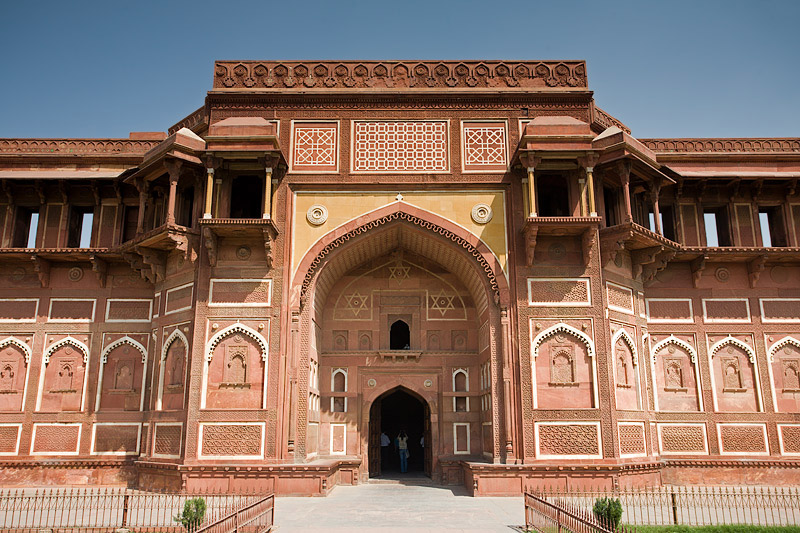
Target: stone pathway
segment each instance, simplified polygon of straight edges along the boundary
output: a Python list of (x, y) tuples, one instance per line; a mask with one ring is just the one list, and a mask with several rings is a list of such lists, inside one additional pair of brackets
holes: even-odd
[(327, 533), (379, 531), (383, 533), (406, 532), (423, 533), (443, 531), (511, 533), (524, 524), (524, 505), (522, 497), (499, 498), (495, 497), (472, 498), (462, 487), (441, 487), (433, 485), (427, 479), (419, 480), (379, 481), (357, 486), (338, 486), (326, 497), (315, 498), (301, 497), (277, 497), (275, 505), (275, 532), (280, 533)]

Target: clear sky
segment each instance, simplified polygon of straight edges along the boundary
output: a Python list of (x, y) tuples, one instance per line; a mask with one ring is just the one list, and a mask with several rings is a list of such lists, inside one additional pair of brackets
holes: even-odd
[(586, 59), (589, 83), (599, 106), (626, 123), (637, 137), (669, 137), (800, 136), (800, 0), (648, 1), (507, 0), (503, 1), (370, 0), (242, 1), (229, 0), (39, 1), (0, 0), (0, 137), (127, 137), (129, 131), (163, 131), (199, 106), (211, 87), (214, 59)]

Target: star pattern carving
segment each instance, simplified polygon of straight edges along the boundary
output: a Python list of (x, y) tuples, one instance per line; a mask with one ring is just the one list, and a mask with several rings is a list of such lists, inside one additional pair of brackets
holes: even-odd
[(405, 266), (402, 262), (398, 262), (395, 266), (389, 266), (389, 278), (397, 281), (398, 285), (402, 283), (404, 280), (409, 278), (410, 266)]
[(360, 292), (357, 291), (349, 295), (345, 295), (346, 306), (343, 308), (346, 310), (351, 310), (354, 316), (358, 316), (362, 311), (368, 311), (367, 297), (362, 295)]
[(440, 312), (441, 316), (444, 316), (447, 311), (456, 309), (453, 302), (455, 295), (448, 295), (442, 288), (436, 296), (431, 296), (432, 304), (431, 302), (430, 308)]

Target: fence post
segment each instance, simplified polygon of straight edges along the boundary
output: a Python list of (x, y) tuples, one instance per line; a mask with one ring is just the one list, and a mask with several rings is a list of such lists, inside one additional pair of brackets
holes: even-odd
[(129, 500), (129, 495), (126, 488), (123, 498), (122, 521), (121, 526), (126, 528), (128, 520)]
[(673, 520), (673, 524), (675, 525), (679, 524), (678, 523), (677, 502), (675, 493), (673, 488), (671, 491), (671, 500)]
[(239, 511), (237, 510), (234, 515), (234, 533), (238, 532), (239, 515)]

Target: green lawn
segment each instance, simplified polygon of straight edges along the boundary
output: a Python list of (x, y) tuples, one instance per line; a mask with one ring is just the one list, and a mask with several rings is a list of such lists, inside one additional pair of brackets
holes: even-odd
[(639, 533), (800, 533), (800, 526), (756, 526), (744, 525), (695, 526), (633, 526), (632, 529)]

